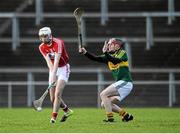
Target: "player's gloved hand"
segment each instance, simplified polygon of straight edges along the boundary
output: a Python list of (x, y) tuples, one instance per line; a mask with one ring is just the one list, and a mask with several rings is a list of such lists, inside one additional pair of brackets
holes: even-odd
[(108, 50), (108, 41), (105, 41), (104, 43), (103, 50), (102, 48), (103, 53), (107, 52)]
[(86, 54), (87, 50), (83, 47), (81, 48), (79, 48), (79, 53)]

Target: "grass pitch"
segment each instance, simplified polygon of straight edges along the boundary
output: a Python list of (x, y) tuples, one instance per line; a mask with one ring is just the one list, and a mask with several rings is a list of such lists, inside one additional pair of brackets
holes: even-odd
[[(46, 108), (41, 112), (34, 111), (34, 109), (28, 108), (14, 108), (10, 109), (2, 108), (0, 110), (0, 133), (13, 132), (32, 133), (30, 132), (57, 133), (87, 133), (120, 133), (124, 132), (129, 133), (133, 132), (134, 133), (145, 132), (143, 133), (149, 132), (153, 133), (154, 132), (159, 133), (166, 132), (164, 133), (174, 132), (172, 133), (180, 132), (180, 109), (174, 108), (128, 108), (127, 111), (133, 114), (135, 118), (132, 122), (122, 122), (119, 117), (119, 116), (115, 114), (115, 118), (116, 122), (114, 123), (105, 123), (101, 121), (105, 118), (105, 113), (103, 109), (89, 108), (74, 108), (74, 115), (69, 118), (66, 122), (60, 124), (59, 120), (54, 124), (50, 124), (49, 122), (51, 110), (52, 109)], [(58, 120), (62, 114), (62, 110), (60, 113)]]

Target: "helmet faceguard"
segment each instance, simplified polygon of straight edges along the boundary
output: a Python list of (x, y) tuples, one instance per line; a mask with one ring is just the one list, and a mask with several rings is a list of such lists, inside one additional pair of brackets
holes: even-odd
[(48, 27), (44, 27), (40, 29), (39, 32), (39, 38), (41, 42), (48, 44), (51, 42), (52, 38), (51, 29)]
[(114, 38), (110, 38), (112, 39), (109, 39), (108, 44), (109, 48), (109, 52), (112, 53), (116, 52), (117, 51), (122, 48), (125, 43), (125, 42), (122, 41), (122, 40)]

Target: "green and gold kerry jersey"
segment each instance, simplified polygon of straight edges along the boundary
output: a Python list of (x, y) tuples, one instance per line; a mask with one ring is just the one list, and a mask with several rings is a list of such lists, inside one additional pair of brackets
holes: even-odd
[(120, 50), (113, 54), (110, 54), (112, 57), (117, 58), (121, 60), (119, 63), (113, 64), (111, 61), (110, 62), (104, 54), (103, 57), (107, 62), (106, 62), (108, 66), (111, 71), (113, 76), (116, 81), (121, 80), (127, 81), (128, 82), (132, 82), (131, 73), (130, 75), (129, 68), (128, 59), (127, 55), (125, 51), (121, 49), (122, 50)]

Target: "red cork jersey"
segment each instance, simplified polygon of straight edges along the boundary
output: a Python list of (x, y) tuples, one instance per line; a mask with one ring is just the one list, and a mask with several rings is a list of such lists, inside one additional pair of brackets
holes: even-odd
[(49, 46), (48, 45), (44, 43), (40, 44), (39, 49), (42, 55), (44, 56), (48, 55), (50, 58), (53, 64), (54, 64), (55, 53), (61, 54), (60, 60), (59, 63), (59, 67), (61, 67), (67, 64), (69, 60), (69, 57), (66, 50), (64, 45), (64, 41), (60, 39), (54, 38), (53, 36), (52, 40), (52, 44), (53, 45)]

